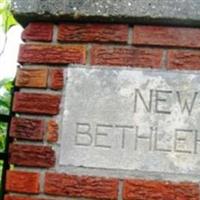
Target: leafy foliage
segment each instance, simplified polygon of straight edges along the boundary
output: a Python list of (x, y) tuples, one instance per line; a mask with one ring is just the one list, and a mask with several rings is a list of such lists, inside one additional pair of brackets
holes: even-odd
[[(13, 87), (13, 82), (9, 79), (4, 79), (0, 81), (0, 114), (9, 114), (10, 107), (11, 101), (11, 91)], [(7, 124), (2, 122), (0, 122), (0, 152), (3, 152), (5, 149), (5, 144), (7, 129)]]
[(13, 87), (13, 84), (11, 80), (9, 79), (4, 79), (0, 81), (0, 114), (9, 114), (11, 99), (11, 91)]
[[(9, 114), (11, 99), (11, 92), (13, 85), (11, 80), (7, 79), (2, 79), (4, 80), (0, 80), (0, 114), (8, 115)], [(11, 27), (17, 23), (12, 14), (10, 11), (10, 0), (0, 0), (0, 30), (4, 32), (6, 34), (10, 27)], [(3, 152), (5, 148), (5, 144), (7, 128), (7, 124), (5, 123), (0, 122), (0, 152)], [(0, 55), (3, 53), (7, 39), (5, 36), (5, 40), (4, 45), (1, 52), (0, 51)]]
[(14, 25), (18, 24), (17, 23), (12, 14), (10, 11), (10, 0), (0, 0), (0, 28), (6, 33), (9, 29), (11, 27)]
[(0, 122), (0, 152), (4, 152), (5, 150), (6, 135), (7, 131), (7, 124), (5, 123)]
[(7, 34), (6, 34), (7, 32), (12, 26), (17, 24), (17, 23), (12, 14), (10, 10), (11, 0), (0, 0), (0, 28), (1, 38), (5, 38), (3, 39), (3, 43), (0, 47), (1, 51), (0, 49), (0, 57), (4, 52), (7, 41)]
[[(4, 38), (2, 41), (3, 41), (3, 43), (0, 47), (0, 57), (3, 53), (7, 42), (7, 34), (6, 34), (11, 27), (17, 24), (17, 23), (12, 14), (10, 10), (10, 8), (11, 0), (0, 0), (0, 27), (1, 39)], [(12, 80), (8, 79), (2, 79), (4, 80), (0, 80), (0, 114), (8, 115), (9, 113), (11, 101), (11, 92), (13, 85)], [(8, 124), (0, 121), (0, 152), (4, 152), (5, 150), (6, 139), (7, 129)], [(3, 162), (4, 161), (0, 160), (0, 195), (2, 199), (1, 182), (3, 166)]]

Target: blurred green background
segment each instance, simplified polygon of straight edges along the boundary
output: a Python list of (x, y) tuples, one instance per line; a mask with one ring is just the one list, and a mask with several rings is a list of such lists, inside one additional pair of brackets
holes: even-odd
[[(17, 55), (22, 27), (19, 31), (19, 26), (13, 16), (10, 10), (11, 0), (0, 0), (0, 115), (10, 115), (11, 97), (11, 93), (13, 86), (13, 81), (15, 76), (17, 63)], [(4, 153), (4, 159), (7, 155), (5, 151), (7, 135), (8, 125), (1, 117), (0, 120), (0, 153)], [(4, 161), (0, 159), (0, 188), (2, 188), (2, 179), (3, 165)], [(2, 197), (2, 189), (0, 189), (0, 197)], [(18, 27), (18, 29), (15, 28)]]

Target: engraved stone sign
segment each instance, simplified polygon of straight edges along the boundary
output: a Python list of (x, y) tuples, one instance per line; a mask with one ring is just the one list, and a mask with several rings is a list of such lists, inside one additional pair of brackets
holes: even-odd
[(183, 173), (191, 174), (200, 173), (200, 74), (196, 72), (192, 73), (186, 72), (173, 72), (153, 70), (119, 69), (121, 68), (95, 68), (91, 69), (87, 68), (68, 68), (68, 76), (64, 92), (64, 104), (62, 130), (61, 151), (59, 165), (68, 165), (99, 168), (116, 169), (135, 170), (156, 172)]

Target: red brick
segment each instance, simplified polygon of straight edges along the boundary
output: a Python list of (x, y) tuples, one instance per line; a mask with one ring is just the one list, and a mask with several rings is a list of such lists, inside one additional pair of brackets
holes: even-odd
[(22, 34), (22, 39), (24, 40), (41, 41), (46, 41), (48, 42), (52, 40), (53, 32), (53, 24), (47, 23), (43, 23), (39, 22), (41, 23), (30, 23), (25, 29)]
[(31, 194), (38, 194), (39, 192), (39, 173), (32, 172), (14, 171), (9, 171), (11, 170), (7, 171), (6, 180), (6, 190), (10, 192), (28, 193)]
[(63, 196), (76, 197), (81, 197), (99, 199), (117, 199), (118, 191), (118, 181), (117, 179), (107, 178), (90, 177), (86, 176), (79, 176), (63, 174), (51, 173), (46, 173), (45, 180), (45, 192), (46, 194)]
[(10, 136), (19, 139), (30, 140), (34, 140), (39, 141), (43, 140), (43, 138), (45, 130), (45, 124), (43, 120), (29, 119), (23, 118), (19, 118), (13, 117), (11, 123), (10, 132)]
[(64, 82), (64, 78), (63, 69), (56, 68), (54, 69), (50, 69), (50, 88), (53, 89), (58, 90), (63, 88)]
[(11, 144), (9, 148), (10, 160), (9, 160), (11, 164), (13, 164), (31, 167), (40, 167), (49, 168), (54, 166), (55, 162), (55, 154), (51, 147), (45, 146), (24, 145), (20, 144)]
[(155, 181), (135, 180), (127, 180), (124, 182), (123, 193), (123, 199), (126, 200), (162, 200), (199, 200), (199, 188), (198, 184), (188, 183), (179, 183), (163, 182)]
[(68, 46), (60, 45), (53, 45), (33, 44), (26, 44), (20, 46), (19, 56), (18, 60), (21, 64), (22, 63), (51, 64), (61, 64), (76, 63), (85, 64), (86, 56), (85, 48), (82, 46), (72, 46), (66, 45)]
[(57, 142), (58, 138), (58, 125), (54, 120), (50, 120), (48, 123), (47, 132), (47, 141), (49, 142), (53, 142), (51, 143), (56, 142)]
[(199, 70), (200, 68), (200, 53), (199, 51), (187, 50), (169, 50), (168, 55), (168, 59), (167, 68), (170, 69), (182, 69), (195, 70)]
[(161, 65), (161, 63), (163, 51), (158, 49), (140, 48), (117, 47), (109, 47), (105, 46), (95, 45), (91, 50), (91, 63), (95, 65), (114, 65), (125, 66), (144, 67), (159, 68)]
[(24, 197), (20, 196), (9, 195), (5, 195), (4, 200), (50, 200), (50, 199), (36, 198), (26, 197), (22, 196)]
[(195, 48), (199, 48), (200, 46), (200, 29), (194, 28), (171, 27), (155, 26), (141, 26), (137, 25), (139, 26), (134, 26), (133, 31), (133, 44), (140, 45), (148, 45), (169, 46), (184, 47)]
[(127, 42), (128, 38), (128, 25), (112, 24), (61, 24), (59, 27), (58, 39), (59, 41), (70, 42), (112, 42), (123, 43)]
[(25, 113), (42, 114), (46, 114), (53, 115), (58, 114), (59, 110), (60, 100), (60, 96), (56, 95), (47, 94), (35, 93), (24, 93), (16, 92), (14, 96), (13, 111), (16, 112)]
[(46, 88), (47, 84), (48, 73), (48, 69), (46, 68), (33, 68), (29, 69), (25, 68), (20, 68), (22, 69), (18, 69), (16, 79), (16, 84), (14, 84), (18, 87), (25, 87), (42, 88)]

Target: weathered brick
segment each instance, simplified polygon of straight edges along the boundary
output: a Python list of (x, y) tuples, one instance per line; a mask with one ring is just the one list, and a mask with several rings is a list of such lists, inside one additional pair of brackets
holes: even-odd
[(13, 111), (16, 112), (25, 113), (42, 114), (46, 114), (53, 115), (58, 114), (59, 110), (60, 100), (60, 96), (56, 95), (37, 93), (24, 93), (16, 92), (14, 96)]
[(194, 28), (173, 27), (155, 26), (145, 26), (136, 25), (133, 29), (133, 44), (140, 45), (148, 45), (169, 46), (184, 47), (195, 48), (199, 48), (200, 46), (200, 29)]
[(70, 42), (112, 42), (123, 43), (127, 42), (128, 38), (128, 25), (112, 24), (61, 24), (59, 27), (58, 39), (59, 41)]
[(169, 50), (168, 55), (168, 59), (167, 68), (170, 69), (182, 69), (195, 70), (199, 70), (200, 68), (200, 53), (199, 51), (187, 50)]
[(54, 120), (50, 120), (48, 123), (47, 132), (47, 141), (49, 142), (53, 142), (51, 143), (56, 142), (57, 142), (58, 138), (58, 125)]
[(63, 71), (64, 73), (63, 69), (55, 68), (54, 69), (50, 69), (50, 88), (53, 89), (58, 90), (63, 88), (64, 82), (64, 76)]
[(163, 51), (159, 49), (139, 48), (118, 47), (112, 47), (96, 45), (92, 47), (91, 52), (91, 64), (98, 65), (114, 65), (125, 66), (144, 67), (159, 68), (161, 65), (161, 63)]
[(22, 39), (24, 40), (41, 41), (46, 41), (48, 42), (52, 40), (53, 32), (53, 24), (47, 23), (37, 22), (39, 23), (29, 23), (29, 24), (25, 29), (22, 34)]
[(123, 191), (123, 199), (126, 200), (162, 200), (176, 200), (174, 199), (181, 200), (199, 200), (199, 188), (198, 184), (188, 183), (180, 183), (162, 182), (156, 181), (136, 180), (127, 180), (124, 182)]
[(43, 120), (29, 119), (23, 118), (19, 118), (13, 117), (11, 123), (10, 132), (10, 136), (19, 139), (30, 140), (34, 140), (39, 141), (43, 140), (43, 138), (45, 130), (45, 124)]
[(20, 46), (19, 55), (18, 61), (21, 63), (25, 63), (50, 64), (61, 64), (76, 63), (85, 64), (86, 56), (85, 48), (82, 46), (73, 46), (65, 45), (67, 46), (61, 45), (53, 45), (33, 44), (25, 44)]
[(24, 193), (35, 194), (39, 193), (39, 173), (31, 172), (16, 171), (12, 171), (8, 170), (6, 176), (6, 190), (10, 192), (17, 192)]
[(77, 197), (81, 197), (99, 199), (117, 199), (118, 191), (118, 181), (117, 179), (109, 178), (87, 177), (89, 176), (79, 176), (63, 174), (51, 173), (46, 173), (45, 180), (45, 193), (47, 194), (64, 196)]
[(48, 71), (48, 69), (46, 68), (33, 68), (29, 69), (25, 68), (20, 68), (22, 69), (18, 69), (16, 79), (16, 83), (14, 84), (18, 87), (28, 87), (39, 88), (43, 88), (47, 87)]
[(50, 199), (36, 198), (28, 197), (22, 196), (24, 197), (20, 196), (9, 195), (5, 195), (4, 200), (50, 200)]
[(9, 148), (10, 160), (9, 160), (11, 164), (12, 164), (35, 167), (42, 167), (46, 168), (53, 167), (55, 163), (55, 152), (50, 148), (52, 147), (44, 146), (25, 145), (19, 144), (11, 144)]

